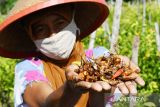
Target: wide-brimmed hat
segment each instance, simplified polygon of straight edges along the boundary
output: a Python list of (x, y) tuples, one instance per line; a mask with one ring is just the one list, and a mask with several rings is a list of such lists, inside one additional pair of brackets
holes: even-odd
[(32, 57), (38, 55), (39, 55), (34, 44), (31, 39), (30, 39), (21, 22), (21, 19), (25, 18), (27, 16), (43, 9), (50, 8), (54, 6), (56, 6), (65, 4), (74, 4), (76, 7), (75, 17), (75, 21), (81, 32), (80, 37), (82, 39), (87, 36), (99, 27), (104, 21), (108, 15), (109, 14), (109, 10), (107, 5), (105, 4), (105, 0), (18, 0), (15, 5), (9, 13), (6, 19), (0, 25), (0, 56), (12, 58), (21, 58)]

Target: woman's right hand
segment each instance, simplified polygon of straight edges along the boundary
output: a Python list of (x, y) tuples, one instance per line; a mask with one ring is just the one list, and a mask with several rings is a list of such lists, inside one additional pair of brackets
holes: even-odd
[(66, 77), (68, 81), (68, 82), (72, 89), (79, 89), (81, 91), (89, 91), (91, 90), (99, 92), (104, 91), (109, 91), (111, 90), (111, 86), (106, 82), (102, 81), (92, 82), (80, 81), (79, 82), (80, 78), (76, 72), (74, 71), (79, 68), (77, 65), (73, 64), (71, 65), (69, 65), (66, 69)]

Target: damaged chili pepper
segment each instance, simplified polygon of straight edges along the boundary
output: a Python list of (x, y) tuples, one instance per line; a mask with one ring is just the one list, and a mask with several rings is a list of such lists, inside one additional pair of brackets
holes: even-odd
[(112, 79), (112, 80), (121, 75), (124, 71), (122, 68), (120, 69), (113, 75), (111, 79)]

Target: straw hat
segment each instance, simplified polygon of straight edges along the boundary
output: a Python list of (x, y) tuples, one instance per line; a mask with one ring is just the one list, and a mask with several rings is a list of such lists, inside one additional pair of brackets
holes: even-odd
[(50, 8), (54, 6), (65, 4), (70, 4), (72, 3), (76, 5), (76, 7), (75, 20), (77, 25), (80, 29), (81, 31), (81, 35), (79, 36), (83, 39), (86, 35), (87, 36), (95, 30), (101, 25), (108, 15), (109, 14), (109, 10), (106, 4), (105, 5), (105, 0), (18, 0), (15, 5), (9, 13), (7, 17), (4, 21), (4, 22), (0, 24), (0, 56), (12, 58), (23, 58), (35, 56), (40, 54), (36, 52), (36, 48), (34, 44), (31, 40), (22, 26), (22, 24), (20, 20), (24, 18), (25, 16), (29, 15), (46, 8)]

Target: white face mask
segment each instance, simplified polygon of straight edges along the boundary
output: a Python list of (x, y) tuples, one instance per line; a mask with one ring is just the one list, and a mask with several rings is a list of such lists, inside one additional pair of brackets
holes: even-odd
[(52, 35), (48, 38), (41, 39), (34, 41), (35, 44), (39, 51), (40, 51), (45, 55), (53, 59), (60, 60), (66, 59), (69, 58), (70, 55), (73, 49), (76, 39), (76, 34), (79, 29), (76, 25), (76, 23), (74, 21), (74, 16), (73, 18), (70, 24), (69, 24), (62, 30), (56, 34), (54, 35)]

